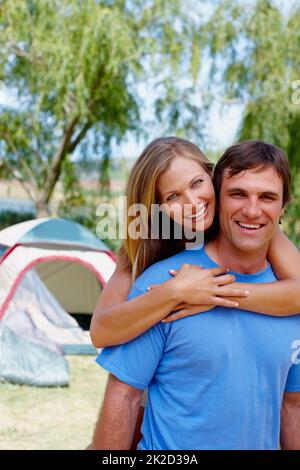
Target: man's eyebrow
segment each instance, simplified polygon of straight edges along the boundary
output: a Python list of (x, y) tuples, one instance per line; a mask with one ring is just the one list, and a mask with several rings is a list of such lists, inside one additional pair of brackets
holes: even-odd
[(243, 188), (235, 187), (233, 188), (228, 188), (227, 191), (228, 193), (233, 192), (246, 192)]
[(278, 192), (270, 191), (263, 191), (259, 194), (261, 195), (265, 195), (270, 196), (276, 198), (280, 198), (280, 194), (276, 193)]
[[(263, 191), (259, 192), (260, 197), (261, 195), (270, 196), (279, 199), (281, 195), (276, 192), (269, 190), (266, 191)], [(231, 188), (227, 189), (227, 193), (233, 193), (238, 192), (247, 193), (247, 192), (244, 188), (236, 187), (235, 188)]]

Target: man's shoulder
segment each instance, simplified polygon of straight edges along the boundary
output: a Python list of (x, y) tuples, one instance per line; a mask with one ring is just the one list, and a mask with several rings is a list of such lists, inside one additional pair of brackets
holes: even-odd
[(203, 265), (202, 255), (204, 250), (204, 246), (200, 248), (191, 250), (184, 250), (170, 257), (157, 262), (148, 267), (135, 281), (134, 285), (137, 289), (142, 291), (146, 291), (147, 287), (152, 284), (159, 284), (164, 282), (170, 278), (169, 270), (172, 269), (178, 270), (185, 263)]

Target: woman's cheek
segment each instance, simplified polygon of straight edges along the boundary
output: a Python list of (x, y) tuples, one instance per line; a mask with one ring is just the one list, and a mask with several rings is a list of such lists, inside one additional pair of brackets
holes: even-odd
[(181, 208), (178, 207), (178, 205), (174, 205), (169, 207), (168, 215), (170, 219), (171, 219), (178, 223), (182, 224), (183, 217)]

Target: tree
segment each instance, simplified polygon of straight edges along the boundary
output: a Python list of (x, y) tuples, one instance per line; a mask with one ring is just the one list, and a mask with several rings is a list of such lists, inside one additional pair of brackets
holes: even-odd
[(72, 164), (71, 156), (87, 147), (90, 155), (103, 156), (103, 184), (107, 184), (107, 175), (110, 145), (112, 138), (120, 140), (128, 130), (141, 131), (139, 107), (140, 103), (136, 85), (149, 77), (157, 76), (161, 90), (160, 111), (166, 110), (170, 103), (170, 93), (176, 93), (176, 78), (182, 74), (196, 77), (198, 65), (195, 56), (191, 51), (198, 40), (193, 19), (184, 14), (181, 0), (150, 0), (146, 2), (138, 0), (29, 0), (3, 0), (0, 6), (0, 79), (16, 98), (16, 107), (0, 106), (0, 140), (1, 174), (11, 175), (21, 183), (30, 198), (36, 202), (39, 217), (49, 213), (49, 202), (62, 172), (69, 171)]
[(207, 26), (207, 42), (214, 60), (212, 71), (212, 82), (223, 92), (224, 102), (234, 100), (244, 103), (244, 112), (238, 136), (238, 140), (251, 139), (261, 139), (279, 146), (285, 150), (289, 158), (294, 181), (293, 190), (295, 199), (286, 216), (286, 229), (293, 240), (300, 243), (300, 229), (298, 220), (300, 215), (300, 194), (299, 190), (300, 164), (300, 101), (293, 99), (295, 84), (299, 80), (300, 60), (300, 3), (295, 3), (291, 10), (285, 14), (271, 0), (257, 0), (248, 4), (224, 1), (219, 4)]

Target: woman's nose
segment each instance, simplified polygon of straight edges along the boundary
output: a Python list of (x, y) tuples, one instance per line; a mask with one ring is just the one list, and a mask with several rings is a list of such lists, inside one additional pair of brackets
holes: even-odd
[(192, 205), (196, 207), (199, 203), (199, 199), (194, 192), (186, 192), (184, 200), (185, 204), (188, 204)]

